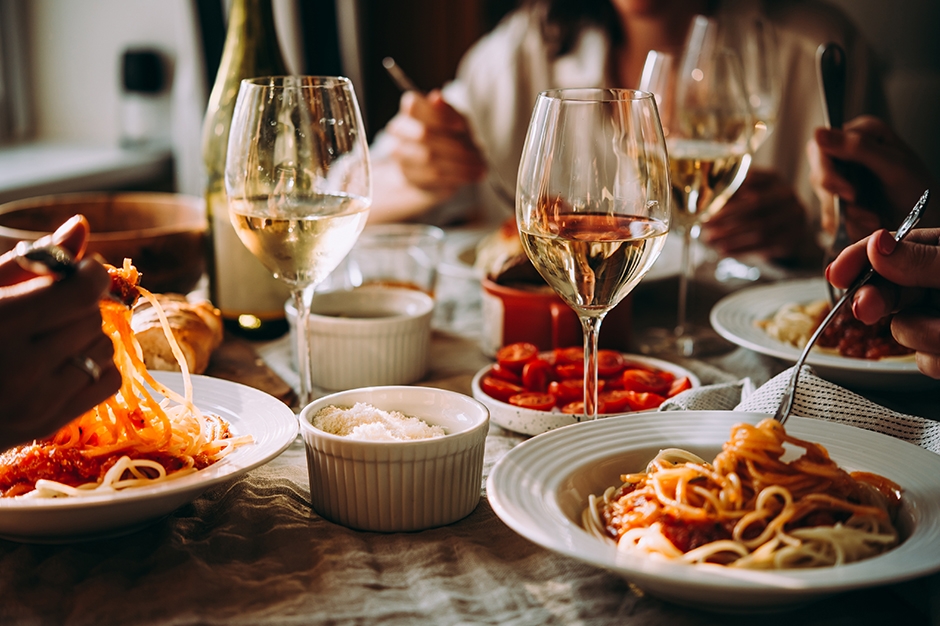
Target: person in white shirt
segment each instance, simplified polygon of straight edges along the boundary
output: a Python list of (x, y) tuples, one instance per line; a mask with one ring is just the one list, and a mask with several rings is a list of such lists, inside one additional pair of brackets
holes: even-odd
[(441, 224), (467, 218), (494, 224), (511, 217), (516, 173), (531, 112), (538, 92), (551, 88), (612, 86), (635, 87), (649, 49), (680, 54), (693, 15), (762, 11), (776, 27), (783, 88), (777, 128), (757, 152), (748, 179), (723, 209), (703, 227), (702, 239), (724, 255), (756, 252), (770, 258), (789, 257), (813, 240), (818, 221), (804, 146), (824, 119), (815, 70), (816, 47), (831, 40), (840, 43), (848, 55), (847, 115), (884, 111), (884, 101), (868, 48), (845, 17), (831, 6), (815, 2), (733, 0), (531, 0), (509, 15), (466, 53), (452, 82), (427, 94), (404, 93), (399, 111), (373, 144), (374, 186), (372, 221), (418, 220)]

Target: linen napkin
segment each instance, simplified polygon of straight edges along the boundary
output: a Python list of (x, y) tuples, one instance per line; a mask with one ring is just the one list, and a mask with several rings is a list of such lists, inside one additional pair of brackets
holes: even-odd
[[(940, 422), (897, 412), (877, 404), (855, 393), (819, 377), (810, 366), (803, 365), (792, 411), (793, 415), (837, 422), (896, 437), (940, 454)], [(792, 366), (756, 389), (748, 377), (737, 382), (703, 386), (687, 390), (664, 402), (658, 410), (732, 410), (763, 413), (774, 415), (793, 372)]]

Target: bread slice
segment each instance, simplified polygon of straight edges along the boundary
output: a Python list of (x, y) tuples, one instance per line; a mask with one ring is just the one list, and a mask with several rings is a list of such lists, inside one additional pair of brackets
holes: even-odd
[[(181, 294), (154, 294), (165, 312), (174, 336), (183, 354), (191, 373), (200, 374), (206, 370), (213, 351), (222, 343), (224, 333), (220, 311), (207, 301), (191, 303)], [(142, 349), (144, 361), (149, 370), (181, 371), (162, 327), (157, 313), (147, 300), (141, 299), (134, 308), (132, 319), (132, 328)]]

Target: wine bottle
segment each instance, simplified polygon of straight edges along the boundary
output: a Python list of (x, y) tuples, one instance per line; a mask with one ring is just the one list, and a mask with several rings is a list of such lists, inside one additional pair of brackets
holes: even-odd
[(287, 327), (284, 305), (290, 294), (286, 285), (276, 279), (239, 240), (230, 219), (224, 184), (224, 173), (230, 126), (241, 79), (288, 74), (278, 41), (271, 0), (233, 0), (229, 14), (227, 32), (219, 69), (210, 96), (203, 127), (202, 147), (207, 178), (206, 189), (206, 206), (210, 232), (207, 263), (210, 299), (221, 310), (226, 329), (245, 338), (262, 339), (276, 337), (286, 333)]

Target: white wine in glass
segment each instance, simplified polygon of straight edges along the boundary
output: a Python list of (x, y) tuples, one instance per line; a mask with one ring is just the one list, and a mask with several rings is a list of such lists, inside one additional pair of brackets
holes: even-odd
[(231, 221), (242, 243), (280, 280), (289, 285), (297, 315), (297, 351), (300, 380), (299, 407), (305, 406), (311, 399), (310, 353), (306, 335), (311, 290), (339, 265), (355, 243), (366, 222), (372, 196), (371, 172), (366, 138), (352, 82), (343, 77), (283, 76), (242, 80), (233, 116), (226, 163), (225, 180)]
[(597, 339), (605, 314), (627, 296), (652, 266), (662, 250), (669, 227), (670, 186), (665, 143), (653, 94), (631, 90), (613, 89), (563, 89), (544, 92), (538, 96), (527, 133), (517, 181), (516, 218), (523, 246), (530, 260), (549, 285), (579, 315), (584, 331), (584, 414), (589, 420), (597, 417)]
[[(737, 53), (721, 45), (717, 21), (697, 15), (693, 20), (682, 56), (674, 76), (668, 80), (658, 77), (653, 69), (643, 72), (644, 81), (666, 86), (661, 96), (672, 183), (673, 229), (683, 237), (676, 326), (672, 329), (654, 329), (640, 341), (640, 350), (644, 353), (695, 356), (710, 352), (723, 343), (711, 329), (693, 325), (687, 318), (689, 292), (695, 268), (692, 252), (692, 244), (703, 221), (720, 209), (742, 182), (750, 166), (754, 118), (745, 88), (740, 58)], [(667, 71), (669, 65), (660, 63)]]
[(718, 197), (733, 187), (745, 161), (750, 158), (741, 145), (730, 145), (720, 141), (676, 138), (668, 141), (670, 168), (673, 184), (673, 200), (675, 204), (673, 228), (683, 231), (692, 229), (720, 207)]

